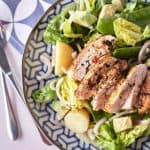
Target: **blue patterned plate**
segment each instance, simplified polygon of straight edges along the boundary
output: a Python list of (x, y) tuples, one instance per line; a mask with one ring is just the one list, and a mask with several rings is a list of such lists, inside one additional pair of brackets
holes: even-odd
[[(72, 2), (74, 0), (60, 0), (52, 6), (48, 10), (40, 20), (35, 27), (31, 33), (26, 45), (23, 58), (23, 63), (22, 67), (23, 73), (23, 83), (24, 93), (26, 101), (26, 103), (33, 117), (39, 126), (40, 128), (48, 138), (50, 140), (61, 149), (68, 150), (97, 150), (99, 149), (90, 144), (86, 143), (81, 139), (78, 138), (77, 135), (65, 127), (57, 124), (56, 121), (56, 113), (51, 107), (51, 103), (45, 104), (41, 104), (35, 103), (35, 102), (31, 97), (32, 92), (37, 89), (43, 86), (47, 82), (52, 79), (56, 77), (54, 73), (48, 80), (43, 80), (39, 81), (35, 78), (39, 73), (43, 73), (46, 72), (46, 66), (45, 68), (40, 60), (40, 56), (44, 53), (48, 54), (51, 60), (51, 57), (52, 45), (48, 45), (44, 42), (43, 37), (43, 33), (46, 28), (47, 25), (49, 20), (54, 16), (59, 13), (63, 6), (64, 6)], [(133, 144), (129, 147), (129, 150), (150, 150), (150, 137), (140, 138)]]

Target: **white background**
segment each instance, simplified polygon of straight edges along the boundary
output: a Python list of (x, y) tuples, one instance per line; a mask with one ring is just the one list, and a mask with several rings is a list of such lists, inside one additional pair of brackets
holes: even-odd
[[(9, 137), (8, 137), (6, 125), (5, 116), (4, 102), (1, 87), (1, 82), (0, 84), (0, 150), (57, 150), (59, 149), (54, 146), (49, 146), (43, 143), (43, 142), (36, 127), (32, 118), (26, 106), (23, 102), (17, 95), (13, 90), (10, 83), (8, 83), (9, 90), (11, 97), (11, 102), (15, 112), (18, 122), (19, 127), (20, 129), (19, 133), (19, 137), (17, 141), (10, 141)], [(22, 58), (21, 58), (19, 53), (9, 44), (7, 44), (6, 49), (7, 50), (6, 52), (9, 62), (9, 63), (13, 69), (14, 72), (17, 77), (18, 81), (21, 85), (22, 84), (21, 73), (21, 66)]]
[[(54, 146), (48, 146), (42, 142), (41, 138), (35, 126), (31, 116), (22, 100), (21, 100), (16, 96), (12, 96), (12, 100), (13, 106), (15, 110), (15, 113), (18, 119), (18, 123), (19, 127), (21, 130), (19, 137), (17, 141), (11, 141), (8, 136), (7, 131), (5, 117), (4, 102), (2, 96), (2, 92), (0, 92), (0, 149), (3, 150), (59, 150)], [(2, 91), (1, 88), (0, 86), (0, 91)], [(13, 90), (10, 91), (13, 93)], [(1, 86), (1, 82), (0, 84)], [(11, 95), (13, 95), (12, 93)]]

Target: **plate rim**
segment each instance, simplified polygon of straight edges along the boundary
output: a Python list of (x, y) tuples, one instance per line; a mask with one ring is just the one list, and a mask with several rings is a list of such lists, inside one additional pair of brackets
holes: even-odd
[(43, 129), (40, 125), (38, 121), (35, 119), (34, 115), (31, 110), (27, 101), (27, 93), (25, 91), (25, 87), (24, 74), (24, 72), (25, 74), (24, 69), (25, 55), (27, 47), (28, 44), (31, 39), (32, 35), (38, 26), (40, 22), (49, 12), (55, 8), (55, 6), (56, 6), (61, 2), (65, 0), (56, 0), (56, 2), (51, 5), (44, 13), (41, 17), (40, 16), (37, 22), (32, 29), (25, 44), (23, 51), (22, 64), (22, 84), (23, 90), (24, 102), (27, 107), (27, 108), (33, 119), (35, 124), (37, 127), (38, 128), (39, 128), (41, 132), (42, 130), (42, 134), (43, 132), (49, 142), (53, 145), (54, 145), (58, 148), (62, 150), (65, 150), (62, 146), (58, 144), (49, 136), (47, 132), (46, 133), (44, 129), (43, 131)]

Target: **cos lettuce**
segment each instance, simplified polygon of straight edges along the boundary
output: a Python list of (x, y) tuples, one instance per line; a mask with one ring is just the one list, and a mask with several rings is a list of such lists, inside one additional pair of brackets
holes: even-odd
[(35, 101), (41, 103), (45, 103), (49, 101), (51, 101), (56, 98), (56, 94), (55, 90), (51, 89), (50, 87), (50, 83), (47, 84), (43, 87), (33, 92), (32, 97)]
[(96, 137), (96, 142), (99, 147), (102, 147), (106, 149), (107, 150), (125, 150), (125, 147), (119, 142), (118, 141), (115, 133), (113, 129), (113, 126), (110, 124), (105, 124), (101, 126), (99, 130), (99, 133)]
[(150, 38), (150, 25), (147, 25), (144, 30), (143, 35), (144, 38)]
[(142, 125), (138, 125), (136, 126), (132, 129), (128, 131), (124, 131), (119, 133), (117, 136), (119, 141), (126, 147), (133, 143), (138, 137), (142, 136), (147, 129), (148, 129), (149, 125), (150, 124), (140, 124)]
[(70, 14), (70, 19), (69, 17), (70, 22), (73, 22), (80, 25), (84, 27), (86, 27), (90, 29), (94, 27), (91, 26), (96, 22), (97, 18), (93, 15), (88, 12), (84, 11), (71, 11), (69, 12)]
[(142, 37), (141, 28), (135, 24), (126, 20), (122, 18), (118, 18), (113, 22), (115, 34), (117, 37), (117, 38), (122, 40), (128, 45), (136, 46), (135, 45), (136, 43), (140, 41)]
[(85, 103), (86, 102), (81, 101), (77, 98), (75, 94), (75, 90), (77, 89), (78, 85), (75, 81), (70, 78), (66, 76), (64, 77), (62, 77), (62, 81), (59, 88), (59, 94), (57, 94), (61, 96), (60, 100), (63, 99), (63, 101), (66, 101), (66, 107), (75, 108), (80, 108), (84, 107)]
[(61, 12), (50, 20), (46, 29), (43, 36), (45, 41), (48, 43), (56, 44), (56, 41), (60, 41), (68, 43), (72, 43), (73, 42), (78, 38), (80, 38), (80, 42), (85, 42), (85, 38), (81, 39), (82, 37), (86, 37), (87, 40), (88, 35), (92, 32), (96, 23), (98, 15), (99, 15), (101, 8), (104, 4), (109, 3), (109, 0), (78, 0), (74, 2), (70, 4), (69, 4), (63, 8)]

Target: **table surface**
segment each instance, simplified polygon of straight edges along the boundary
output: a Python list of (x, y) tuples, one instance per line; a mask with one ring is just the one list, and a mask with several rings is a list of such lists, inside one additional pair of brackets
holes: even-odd
[[(2, 94), (0, 91), (0, 98), (1, 96), (0, 103), (0, 145), (1, 149), (6, 150), (35, 150), (33, 149), (40, 150), (57, 150), (59, 149), (54, 146), (49, 146), (43, 143), (39, 134), (36, 127), (35, 126), (32, 118), (24, 104), (22, 100), (19, 99), (16, 94), (13, 98), (13, 106), (15, 109), (15, 113), (17, 117), (18, 121), (19, 129), (20, 127), (21, 131), (19, 131), (19, 139), (16, 141), (11, 141), (8, 137), (7, 130), (6, 130), (5, 113), (3, 105), (4, 107), (4, 102), (2, 99)], [(11, 92), (12, 96), (13, 91), (11, 91), (12, 93)], [(0, 86), (0, 90), (1, 92), (1, 88)]]
[[(21, 77), (21, 67), (22, 57), (24, 46), (29, 35), (32, 29), (43, 13), (49, 8), (51, 4), (55, 2), (57, 0), (10, 0), (0, 0), (0, 21), (4, 22), (4, 26), (6, 29), (6, 35), (8, 42), (8, 43), (5, 48), (5, 52), (9, 61), (9, 63), (11, 66), (12, 70), (15, 74), (17, 77), (19, 83), (22, 80)], [(18, 122), (20, 130), (19, 134), (19, 138), (18, 140), (14, 142), (9, 140), (7, 133), (6, 126), (4, 106), (4, 102), (3, 100), (2, 93), (1, 91), (0, 93), (0, 145), (1, 149), (6, 150), (34, 150), (32, 149), (41, 150), (57, 150), (59, 149), (54, 146), (49, 146), (43, 143), (40, 136), (38, 131), (31, 116), (22, 100), (19, 99), (14, 93), (9, 84), (11, 98), (12, 102)], [(1, 88), (0, 86), (0, 92)]]

